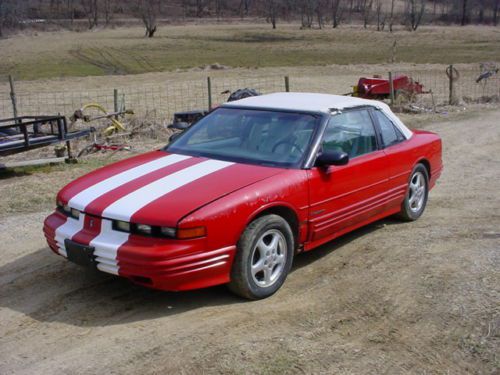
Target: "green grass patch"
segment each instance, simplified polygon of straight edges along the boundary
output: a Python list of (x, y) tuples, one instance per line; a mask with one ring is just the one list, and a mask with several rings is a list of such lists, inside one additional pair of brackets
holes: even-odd
[(0, 74), (13, 74), (19, 79), (33, 79), (78, 76), (120, 74), (133, 74), (191, 68), (217, 63), (233, 67), (250, 67), (307, 66), (337, 64), (369, 64), (389, 62), (393, 43), (397, 39), (396, 61), (403, 63), (471, 63), (500, 60), (500, 35), (495, 28), (483, 27), (423, 27), (416, 32), (398, 31), (393, 33), (347, 27), (338, 29), (300, 30), (297, 25), (279, 25), (279, 30), (271, 30), (267, 25), (209, 25), (205, 26), (161, 26), (156, 37), (151, 39), (140, 37), (144, 34), (141, 28), (124, 28), (78, 33), (69, 32), (45, 33), (30, 37), (23, 36), (0, 40), (0, 47), (3, 56), (0, 60)]

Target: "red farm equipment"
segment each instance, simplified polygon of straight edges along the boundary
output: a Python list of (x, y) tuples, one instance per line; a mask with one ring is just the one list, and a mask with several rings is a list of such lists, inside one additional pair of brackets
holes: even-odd
[[(389, 79), (385, 79), (380, 76), (373, 76), (375, 77), (368, 78), (364, 77), (360, 78), (357, 85), (353, 87), (353, 91), (352, 95), (355, 96), (368, 99), (378, 99), (378, 100), (390, 98), (390, 84)], [(423, 89), (423, 85), (409, 77), (405, 75), (398, 75), (393, 78), (393, 89), (395, 98), (403, 96), (407, 100), (411, 100), (415, 95), (419, 94), (426, 93)]]

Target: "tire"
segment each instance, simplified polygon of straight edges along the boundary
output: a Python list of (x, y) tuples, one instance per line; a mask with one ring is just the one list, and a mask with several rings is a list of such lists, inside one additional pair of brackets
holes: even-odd
[(291, 268), (295, 246), (293, 233), (287, 221), (277, 215), (266, 215), (255, 220), (248, 225), (237, 244), (237, 251), (231, 271), (231, 280), (228, 286), (232, 292), (242, 297), (253, 300), (267, 298), (276, 292), (283, 284)]
[(428, 200), (429, 180), (427, 168), (422, 164), (418, 163), (414, 168), (409, 179), (407, 192), (401, 206), (401, 211), (398, 216), (405, 221), (413, 221), (418, 219), (423, 214)]

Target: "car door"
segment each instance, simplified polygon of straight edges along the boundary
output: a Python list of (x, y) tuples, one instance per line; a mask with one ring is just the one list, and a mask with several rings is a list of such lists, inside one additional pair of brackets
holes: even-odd
[(382, 110), (374, 110), (372, 113), (375, 120), (375, 124), (378, 129), (379, 139), (379, 143), (383, 149), (386, 156), (389, 175), (388, 186), (388, 190), (393, 199), (387, 202), (386, 207), (389, 210), (399, 208), (405, 195), (408, 184), (408, 180), (413, 166), (412, 163), (417, 157), (415, 149), (411, 147), (401, 132), (383, 112)]
[(329, 239), (346, 232), (380, 212), (383, 208), (386, 197), (388, 176), (387, 163), (384, 152), (380, 149), (379, 142), (371, 114), (372, 108), (364, 108), (346, 110), (341, 113), (332, 115), (327, 124), (321, 142), (321, 150), (336, 150), (346, 152), (349, 156), (349, 163), (343, 166), (313, 167), (308, 171), (310, 195), (310, 211), (309, 215), (310, 235), (309, 240), (315, 243), (328, 241)]

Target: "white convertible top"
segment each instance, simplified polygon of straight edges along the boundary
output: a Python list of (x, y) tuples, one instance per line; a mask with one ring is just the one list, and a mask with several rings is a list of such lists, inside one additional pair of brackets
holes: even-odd
[(222, 107), (241, 107), (290, 110), (330, 113), (333, 111), (362, 106), (371, 106), (381, 110), (394, 123), (407, 139), (411, 137), (413, 133), (401, 121), (391, 110), (389, 106), (380, 101), (364, 99), (348, 96), (313, 93), (283, 92), (257, 96), (247, 98), (223, 104)]

